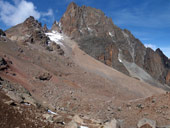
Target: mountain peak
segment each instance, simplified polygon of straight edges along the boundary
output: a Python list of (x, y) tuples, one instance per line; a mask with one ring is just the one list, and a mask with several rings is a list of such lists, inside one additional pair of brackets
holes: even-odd
[(28, 17), (24, 22), (24, 25), (31, 27), (36, 27), (41, 28), (42, 27), (41, 23), (40, 23), (32, 16)]
[(74, 9), (78, 7), (78, 5), (74, 2), (72, 2), (68, 5), (67, 10), (72, 9)]

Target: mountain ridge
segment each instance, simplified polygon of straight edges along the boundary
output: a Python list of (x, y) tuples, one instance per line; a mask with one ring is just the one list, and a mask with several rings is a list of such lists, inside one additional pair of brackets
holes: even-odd
[[(167, 125), (169, 121), (170, 110), (168, 106), (170, 102), (169, 88), (163, 83), (168, 83), (170, 79), (170, 73), (168, 73), (169, 65), (169, 59), (164, 55), (160, 49), (154, 50), (147, 48), (126, 29), (123, 30), (118, 27), (100, 10), (84, 6), (80, 7), (72, 2), (59, 22), (54, 21), (52, 28), (48, 31), (46, 25), (42, 26), (41, 23), (31, 16), (22, 23), (12, 27), (4, 32), (0, 32), (0, 96), (8, 95), (12, 100), (7, 102), (0, 98), (0, 103), (4, 106), (8, 106), (12, 111), (17, 108), (16, 114), (20, 117), (27, 117), (30, 121), (30, 126), (37, 123), (37, 126), (42, 125), (49, 127), (55, 127), (68, 128), (73, 127), (106, 128), (120, 125), (120, 128), (125, 128), (136, 127), (137, 123), (143, 118), (148, 118), (156, 121), (155, 125), (162, 126)], [(14, 116), (8, 113), (12, 117), (4, 116), (5, 120), (10, 121)], [(25, 109), (28, 113), (27, 115), (21, 114)], [(22, 120), (18, 126), (22, 125), (26, 120)], [(3, 120), (0, 120), (0, 126), (3, 126)], [(138, 127), (143, 128), (145, 125)], [(3, 114), (4, 111), (0, 110)]]

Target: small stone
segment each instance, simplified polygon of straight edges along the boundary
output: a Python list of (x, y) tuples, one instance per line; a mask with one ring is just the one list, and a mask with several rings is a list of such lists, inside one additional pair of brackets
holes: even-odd
[(43, 81), (47, 80), (47, 81), (51, 79), (52, 78), (52, 74), (51, 76), (50, 73), (43, 73), (41, 74), (35, 78)]
[(145, 107), (141, 104), (139, 104), (135, 107), (142, 109)]
[(122, 111), (122, 108), (120, 107), (117, 108), (118, 111)]
[(43, 117), (48, 121), (52, 123), (53, 123), (53, 115), (45, 114), (43, 114)]
[(155, 103), (156, 101), (156, 99), (152, 99), (152, 103)]

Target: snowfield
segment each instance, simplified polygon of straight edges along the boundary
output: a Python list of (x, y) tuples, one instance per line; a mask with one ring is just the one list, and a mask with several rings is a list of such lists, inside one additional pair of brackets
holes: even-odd
[[(50, 38), (51, 42), (52, 41), (59, 45), (60, 45), (64, 46), (62, 42), (60, 41), (64, 39), (62, 35), (58, 32), (57, 31), (53, 31), (45, 34)], [(49, 41), (49, 43), (50, 43), (50, 42)]]

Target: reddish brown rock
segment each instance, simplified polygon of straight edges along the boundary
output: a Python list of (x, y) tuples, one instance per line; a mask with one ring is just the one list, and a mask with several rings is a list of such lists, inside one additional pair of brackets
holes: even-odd
[(169, 70), (166, 76), (166, 82), (169, 86), (170, 84), (170, 70)]

